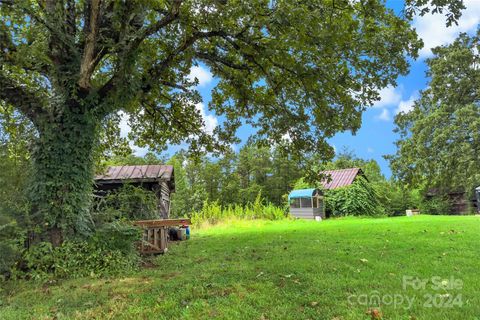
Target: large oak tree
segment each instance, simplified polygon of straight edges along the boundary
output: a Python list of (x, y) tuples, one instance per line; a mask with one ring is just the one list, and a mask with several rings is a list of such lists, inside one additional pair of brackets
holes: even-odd
[(393, 172), (401, 181), (416, 185), (424, 186), (428, 189), (434, 188), (441, 192), (445, 192), (462, 189), (470, 193), (480, 184), (480, 84), (480, 28), (475, 35), (461, 34), (451, 45), (438, 47), (432, 50), (434, 56), (427, 60), (428, 69), (427, 75), (430, 79), (428, 87), (421, 92), (411, 111), (397, 115), (395, 121), (400, 138), (397, 142), (398, 149), (396, 154), (389, 157)]
[[(30, 191), (33, 218), (42, 236), (59, 245), (66, 230), (82, 231), (87, 224), (95, 149), (106, 123), (114, 123), (120, 110), (130, 115), (133, 137), (139, 145), (146, 145), (155, 150), (186, 140), (194, 151), (218, 151), (235, 139), (235, 131), (244, 121), (255, 127), (257, 140), (280, 141), (287, 135), (291, 140), (291, 152), (313, 151), (331, 155), (331, 149), (324, 140), (339, 131), (356, 130), (360, 127), (362, 110), (378, 98), (378, 90), (395, 82), (396, 77), (408, 71), (408, 57), (415, 57), (421, 44), (409, 23), (414, 14), (445, 10), (448, 24), (454, 22), (463, 7), (461, 0), (407, 0), (404, 13), (396, 14), (380, 0), (302, 0), (253, 0), (249, 1), (205, 0), (37, 0), (0, 0), (0, 103), (11, 106), (31, 121), (37, 132), (34, 142), (32, 187)], [(222, 124), (211, 134), (204, 130), (201, 114), (195, 106), (201, 99), (189, 75), (191, 67), (200, 63), (207, 66), (218, 80), (208, 107), (222, 117)]]

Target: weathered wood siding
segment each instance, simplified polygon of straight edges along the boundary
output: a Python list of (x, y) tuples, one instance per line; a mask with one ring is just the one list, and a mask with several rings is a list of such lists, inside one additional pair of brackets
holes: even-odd
[(167, 181), (160, 181), (158, 186), (156, 186), (155, 190), (157, 197), (157, 207), (160, 219), (161, 218), (166, 219), (169, 217), (170, 211), (171, 196), (170, 187)]

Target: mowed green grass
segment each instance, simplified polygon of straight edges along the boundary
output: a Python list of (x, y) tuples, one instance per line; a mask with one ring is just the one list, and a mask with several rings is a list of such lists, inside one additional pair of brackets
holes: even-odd
[[(366, 313), (371, 308), (378, 309), (384, 319), (480, 319), (480, 217), (416, 216), (410, 217), (371, 219), (353, 218), (322, 221), (235, 221), (193, 232), (191, 240), (171, 246), (168, 254), (156, 258), (157, 266), (126, 276), (110, 279), (76, 279), (48, 285), (19, 282), (8, 296), (2, 298), (3, 304), (0, 308), (0, 319), (257, 319), (372, 319)], [(402, 288), (403, 275), (431, 280), (422, 289)], [(438, 279), (453, 279), (457, 281), (455, 289), (433, 288)], [(409, 308), (406, 302), (394, 305), (389, 296), (398, 300), (399, 295), (414, 300)], [(379, 296), (385, 300), (379, 304), (362, 300), (365, 295), (369, 298)], [(443, 281), (442, 285), (451, 286), (451, 281)], [(428, 295), (435, 297), (436, 301), (428, 301)]]

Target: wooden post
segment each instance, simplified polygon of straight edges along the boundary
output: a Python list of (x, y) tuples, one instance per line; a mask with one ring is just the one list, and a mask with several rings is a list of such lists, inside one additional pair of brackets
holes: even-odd
[(148, 231), (148, 242), (150, 245), (149, 250), (152, 250), (151, 245), (153, 244), (152, 241), (153, 236), (152, 231), (153, 230), (149, 228)]
[(166, 252), (168, 250), (167, 247), (167, 232), (168, 228), (166, 227), (161, 227), (160, 230), (160, 239), (159, 248), (164, 252)]
[(153, 229), (154, 234), (154, 238), (153, 245), (157, 247), (160, 247), (159, 238), (159, 234), (158, 234), (160, 229), (156, 228)]

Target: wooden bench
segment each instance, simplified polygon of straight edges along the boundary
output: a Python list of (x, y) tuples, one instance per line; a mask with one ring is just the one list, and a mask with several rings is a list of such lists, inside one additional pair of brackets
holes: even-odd
[(164, 253), (168, 251), (168, 233), (169, 227), (178, 226), (186, 226), (191, 225), (190, 219), (184, 218), (178, 219), (170, 219), (148, 220), (142, 220), (133, 222), (134, 225), (141, 227), (144, 231), (143, 238), (139, 247), (141, 253), (146, 254)]

